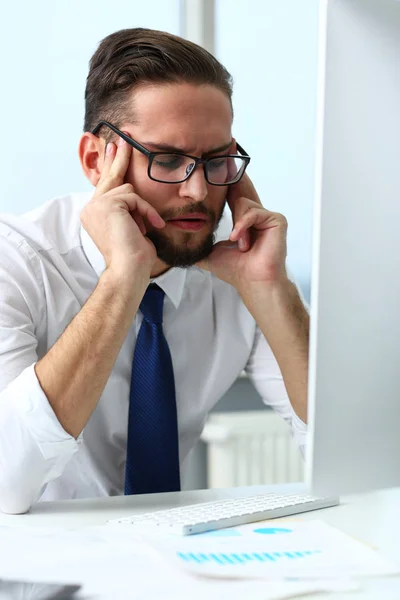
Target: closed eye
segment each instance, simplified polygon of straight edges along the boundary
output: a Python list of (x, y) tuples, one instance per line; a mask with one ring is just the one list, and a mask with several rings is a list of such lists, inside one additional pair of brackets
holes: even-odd
[(182, 166), (184, 162), (184, 158), (178, 155), (169, 155), (159, 155), (154, 158), (154, 163), (157, 167), (172, 170), (178, 168)]
[(216, 170), (225, 167), (227, 163), (228, 158), (219, 158), (217, 159), (213, 159), (208, 162), (208, 168), (212, 170)]

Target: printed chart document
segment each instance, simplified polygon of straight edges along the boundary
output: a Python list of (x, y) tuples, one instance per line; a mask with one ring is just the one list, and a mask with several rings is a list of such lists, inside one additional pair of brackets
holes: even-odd
[[(115, 528), (106, 525), (72, 530), (0, 526), (0, 577), (4, 582), (25, 580), (26, 584), (19, 591), (18, 600), (37, 598), (33, 593), (42, 589), (43, 583), (56, 584), (81, 584), (77, 597), (93, 600), (160, 600), (220, 600), (225, 597), (231, 600), (242, 600), (247, 597), (253, 600), (282, 600), (317, 591), (354, 589), (354, 584), (346, 582), (312, 581), (283, 581), (279, 580), (267, 582), (259, 579), (223, 579), (200, 577), (181, 567), (179, 561), (174, 564), (148, 543), (137, 539), (132, 528)], [(42, 594), (41, 599), (47, 597)]]
[(316, 520), (303, 522), (272, 523), (253, 524), (190, 536), (177, 536), (171, 535), (157, 538), (153, 537), (151, 543), (163, 556), (191, 573), (207, 577), (284, 579), (295, 578), (303, 580), (342, 579), (370, 576), (391, 575), (400, 573), (399, 565), (394, 565), (380, 556), (374, 550), (321, 521)]

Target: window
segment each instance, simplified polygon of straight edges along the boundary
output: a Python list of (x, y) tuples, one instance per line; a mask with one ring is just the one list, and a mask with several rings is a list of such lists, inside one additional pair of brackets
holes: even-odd
[(108, 34), (123, 28), (142, 26), (165, 30), (179, 35), (180, 13), (180, 0), (154, 0), (142, 3), (129, 0), (114, 0), (110, 2), (95, 0), (22, 0), (9, 3), (4, 7), (0, 24), (0, 44), (2, 91), (0, 98), (0, 112), (2, 116), (2, 141), (0, 153), (0, 169), (2, 185), (0, 197), (0, 212), (9, 211), (20, 213), (42, 204), (52, 197), (76, 191), (90, 191), (91, 187), (82, 173), (77, 154), (77, 143), (82, 132), (84, 109), (83, 99), (89, 60), (100, 40)]
[(215, 54), (234, 76), (234, 104), (235, 116), (233, 132), (252, 157), (248, 172), (253, 179), (265, 207), (284, 213), (289, 222), (288, 241), (288, 265), (307, 296), (309, 290), (314, 182), (318, 40), (318, 0), (303, 2), (296, 0), (251, 0), (246, 4), (241, 0), (216, 0), (215, 29), (216, 39)]

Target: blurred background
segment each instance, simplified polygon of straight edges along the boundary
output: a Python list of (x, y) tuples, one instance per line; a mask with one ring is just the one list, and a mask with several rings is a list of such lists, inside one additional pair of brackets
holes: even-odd
[[(317, 82), (318, 14), (319, 0), (152, 0), (148, 2), (124, 0), (20, 0), (3, 6), (0, 26), (1, 88), (0, 105), (2, 140), (0, 148), (1, 189), (0, 194), (0, 212), (23, 213), (56, 196), (91, 189), (81, 172), (76, 149), (83, 125), (85, 82), (90, 58), (102, 38), (115, 30), (131, 27), (149, 27), (180, 35), (206, 47), (228, 68), (234, 79), (234, 134), (252, 158), (248, 171), (266, 208), (283, 213), (288, 219), (288, 265), (305, 297), (309, 301), (310, 286)], [(264, 406), (249, 381), (242, 376), (219, 403), (210, 417), (203, 434), (203, 439), (193, 454), (189, 488), (219, 487), (299, 480), (303, 475), (302, 460), (285, 424)]]

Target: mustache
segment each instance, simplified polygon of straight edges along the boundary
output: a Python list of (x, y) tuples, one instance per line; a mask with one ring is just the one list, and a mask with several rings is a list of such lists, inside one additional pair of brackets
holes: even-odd
[(212, 220), (215, 220), (216, 216), (215, 211), (206, 207), (202, 202), (197, 203), (191, 203), (181, 207), (174, 209), (171, 208), (164, 211), (161, 213), (160, 211), (160, 216), (165, 220), (174, 218), (178, 218), (183, 215), (198, 213), (204, 214)]

